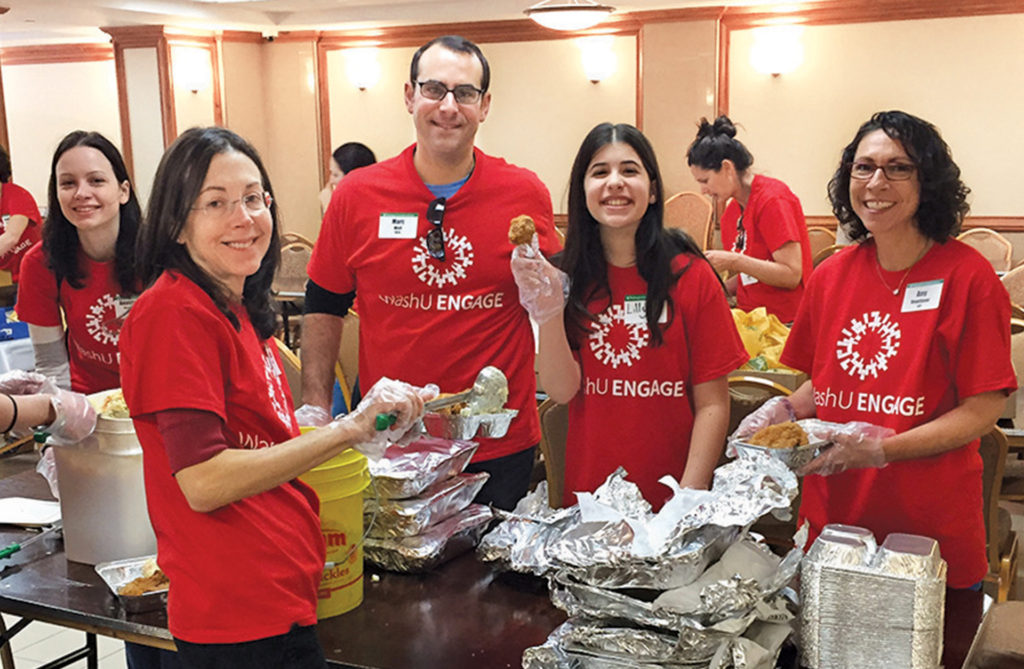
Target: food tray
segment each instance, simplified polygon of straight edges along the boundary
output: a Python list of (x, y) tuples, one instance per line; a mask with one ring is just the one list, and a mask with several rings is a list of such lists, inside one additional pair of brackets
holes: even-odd
[(119, 588), (137, 578), (143, 575), (143, 566), (149, 559), (156, 559), (155, 555), (144, 556), (102, 563), (95, 565), (95, 570), (111, 590), (116, 597), (120, 601), (126, 612), (135, 613), (157, 610), (166, 606), (167, 589), (154, 591), (138, 596), (126, 596), (118, 594)]
[(759, 453), (767, 454), (773, 458), (781, 461), (794, 471), (799, 469), (813, 460), (824, 449), (830, 446), (830, 441), (815, 436), (814, 431), (820, 422), (802, 421), (795, 421), (804, 429), (808, 436), (809, 444), (788, 448), (774, 448), (750, 444), (740, 440), (734, 440), (729, 443), (736, 449), (737, 457)]
[(515, 410), (502, 410), (500, 413), (462, 416), (436, 413), (426, 413), (423, 417), (423, 423), (426, 430), (432, 436), (449, 439), (500, 438), (505, 436), (512, 421), (519, 412)]

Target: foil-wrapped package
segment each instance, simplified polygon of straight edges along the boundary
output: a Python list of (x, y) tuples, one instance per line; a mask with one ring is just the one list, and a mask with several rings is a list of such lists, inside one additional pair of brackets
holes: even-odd
[(453, 516), (430, 527), (421, 535), (399, 538), (379, 538), (367, 537), (364, 543), (364, 556), (370, 562), (384, 569), (397, 572), (416, 573), (427, 571), (465, 552), (473, 549), (493, 517), (491, 510), (486, 505), (470, 504), (467, 508)]
[(932, 669), (940, 665), (942, 650), (946, 565), (939, 555), (938, 543), (933, 539), (916, 535), (890, 534), (879, 548), (870, 533), (862, 528), (829, 525), (825, 527), (804, 560), (801, 573), (801, 593), (803, 602), (801, 617), (802, 663), (812, 669), (840, 666), (884, 666), (896, 669)]
[[(369, 536), (377, 538), (396, 537), (405, 537), (423, 533), (430, 526), (450, 517), (468, 506), (489, 478), (489, 474), (483, 472), (472, 474), (462, 474), (439, 481), (428, 488), (416, 497), (407, 499), (382, 499), (364, 498), (364, 517), (369, 527)], [(372, 526), (368, 523), (372, 517)]]
[(374, 484), (369, 493), (385, 499), (402, 499), (416, 496), (438, 481), (461, 473), (479, 446), (475, 442), (420, 436), (403, 445), (395, 444), (388, 446), (381, 459), (370, 459), (368, 465)]

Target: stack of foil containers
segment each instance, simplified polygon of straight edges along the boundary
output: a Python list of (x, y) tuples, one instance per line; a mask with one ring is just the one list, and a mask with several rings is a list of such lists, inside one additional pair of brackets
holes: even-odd
[(372, 483), (364, 500), (364, 523), (368, 530), (363, 553), (367, 560), (385, 569), (401, 572), (421, 572), (429, 570), (476, 545), (493, 516), (488, 507), (471, 503), (488, 478), (486, 473), (468, 474), (462, 473), (478, 446), (475, 442), (414, 435), (397, 444), (392, 444), (378, 457), (368, 460)]
[(797, 490), (796, 477), (781, 463), (766, 456), (735, 461), (718, 469), (712, 491), (681, 490), (670, 477), (662, 481), (674, 489), (674, 495), (656, 515), (621, 469), (610, 477), (594, 494), (578, 493), (579, 505), (560, 510), (549, 509), (544, 484), (521, 502), (479, 545), (478, 556), (513, 570), (547, 577), (553, 603), (568, 613), (568, 621), (552, 632), (545, 644), (524, 651), (523, 669), (603, 669), (617, 667), (707, 667), (712, 669), (772, 667), (782, 644), (790, 634), (792, 614), (783, 591), (798, 571), (802, 553), (799, 547), (781, 560), (744, 531), (756, 519), (773, 510), (786, 513)]
[(875, 537), (864, 528), (842, 525), (827, 525), (809, 550), (801, 569), (801, 630), (802, 664), (810, 669), (823, 669), (835, 667), (885, 667), (889, 669), (934, 669), (941, 664), (946, 572), (946, 563), (941, 559), (937, 541), (928, 537), (904, 534), (890, 534), (880, 548), (876, 546)]

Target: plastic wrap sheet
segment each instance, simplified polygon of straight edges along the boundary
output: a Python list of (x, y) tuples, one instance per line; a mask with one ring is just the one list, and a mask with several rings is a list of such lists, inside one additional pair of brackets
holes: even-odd
[(378, 496), (385, 499), (402, 499), (416, 496), (438, 481), (461, 473), (477, 449), (478, 444), (474, 442), (422, 436), (412, 439), (408, 444), (393, 444), (388, 447), (381, 458), (369, 460), (369, 469), (374, 481), (374, 487)]
[(429, 528), (423, 534), (401, 538), (366, 538), (364, 545), (364, 554), (367, 560), (381, 568), (396, 572), (415, 573), (427, 571), (473, 548), (477, 543), (493, 516), (490, 508), (477, 504), (471, 504), (461, 512)]
[(383, 499), (365, 498), (364, 503), (364, 517), (368, 520), (374, 518), (369, 536), (377, 538), (413, 536), (424, 532), (430, 526), (452, 516), (468, 506), (489, 478), (489, 474), (482, 472), (474, 474), (462, 474), (439, 481), (428, 488), (416, 497), (407, 499)]
[(938, 544), (932, 538), (892, 533), (878, 549), (869, 532), (861, 528), (826, 526), (804, 561), (801, 577), (802, 610), (801, 615), (802, 661), (813, 669), (838, 666), (885, 666), (894, 669), (932, 669), (939, 666), (942, 650), (946, 565), (939, 555)]

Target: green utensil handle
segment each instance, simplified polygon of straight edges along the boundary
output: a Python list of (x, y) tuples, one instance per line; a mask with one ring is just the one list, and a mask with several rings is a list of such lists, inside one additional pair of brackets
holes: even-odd
[(1, 550), (0, 551), (0, 559), (9, 557), (15, 553), (21, 550), (22, 546), (18, 543), (14, 543)]
[(393, 427), (397, 420), (397, 414), (381, 414), (377, 414), (375, 418), (375, 429), (378, 431), (383, 431)]

